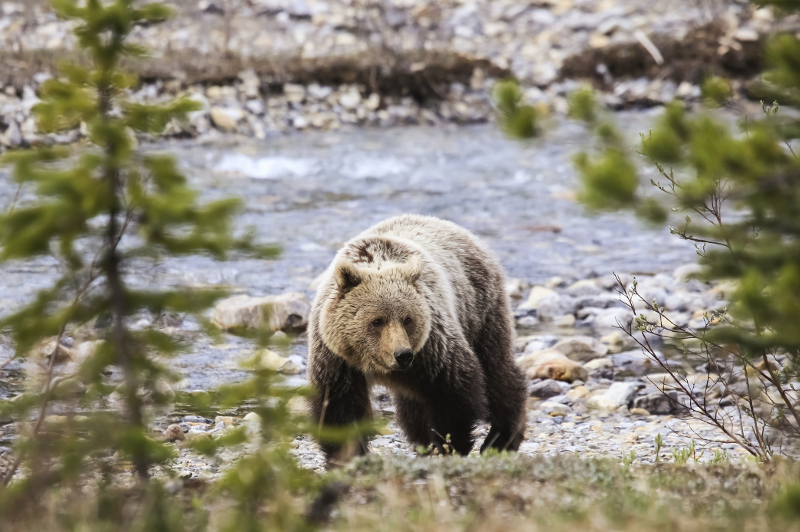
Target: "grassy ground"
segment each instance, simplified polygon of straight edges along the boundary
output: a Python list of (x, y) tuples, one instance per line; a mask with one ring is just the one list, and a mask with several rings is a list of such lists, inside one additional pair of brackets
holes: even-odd
[(550, 532), (562, 530), (686, 531), (703, 530), (736, 531), (800, 531), (800, 468), (796, 463), (729, 465), (692, 464), (681, 466), (670, 464), (630, 467), (608, 459), (583, 459), (567, 455), (556, 457), (530, 457), (512, 455), (487, 458), (436, 457), (401, 460), (370, 456), (333, 475), (342, 483), (343, 496), (333, 510), (330, 529), (339, 531), (454, 530), (474, 531), (543, 530)]

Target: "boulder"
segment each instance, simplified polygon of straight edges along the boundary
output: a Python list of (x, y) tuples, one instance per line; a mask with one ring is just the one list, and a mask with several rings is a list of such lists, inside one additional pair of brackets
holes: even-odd
[(276, 296), (254, 297), (243, 295), (231, 297), (218, 303), (214, 309), (211, 320), (214, 325), (224, 330), (228, 330), (239, 327), (250, 328), (268, 328), (274, 331), (286, 329), (301, 329), (306, 326), (310, 309), (310, 303), (307, 297), (301, 293), (294, 292)]
[(608, 347), (594, 338), (586, 336), (573, 336), (575, 337), (566, 338), (556, 343), (552, 348), (566, 355), (570, 359), (577, 362), (586, 362), (606, 355), (608, 351)]
[(523, 355), (523, 356), (516, 360), (518, 364), (528, 377), (532, 379), (538, 378), (545, 379), (550, 379), (571, 382), (575, 380), (587, 380), (588, 374), (584, 368), (579, 364), (571, 360), (559, 351), (551, 350), (543, 350)]

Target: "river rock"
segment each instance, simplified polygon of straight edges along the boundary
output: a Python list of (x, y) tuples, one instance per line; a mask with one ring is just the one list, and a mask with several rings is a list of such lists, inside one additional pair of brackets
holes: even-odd
[(602, 310), (595, 315), (591, 325), (595, 330), (604, 331), (616, 328), (627, 328), (631, 323), (633, 315), (631, 310), (627, 308), (610, 308)]
[(602, 290), (594, 279), (583, 279), (575, 282), (566, 288), (565, 292), (571, 296), (580, 297), (587, 297), (596, 295), (602, 292)]
[(602, 410), (613, 411), (623, 406), (627, 406), (639, 387), (643, 386), (639, 383), (633, 382), (614, 382), (605, 392), (591, 396), (587, 401), (587, 406)]
[(627, 347), (632, 347), (637, 343), (629, 336), (621, 331), (617, 330), (600, 337), (600, 342), (604, 344), (608, 347), (608, 351), (610, 354), (621, 352)]
[(361, 96), (358, 90), (354, 87), (341, 93), (339, 97), (339, 102), (345, 109), (352, 110), (356, 109), (358, 107), (362, 100)]
[(561, 352), (566, 355), (569, 359), (578, 362), (584, 362), (605, 356), (608, 351), (608, 347), (594, 338), (586, 336), (575, 336), (558, 341), (553, 347), (553, 349)]
[(556, 327), (563, 328), (571, 328), (575, 326), (576, 322), (575, 316), (572, 314), (567, 314), (555, 320)]
[(566, 392), (566, 395), (570, 400), (575, 401), (587, 397), (590, 393), (588, 388), (584, 385), (580, 385), (573, 388)]
[(609, 358), (617, 371), (628, 375), (641, 376), (654, 366), (652, 360), (639, 349), (611, 355)]
[(544, 350), (527, 354), (517, 359), (517, 363), (529, 378), (551, 379), (569, 382), (576, 380), (587, 380), (588, 374), (582, 366), (566, 357), (562, 352), (553, 350)]
[(250, 328), (259, 328), (268, 327), (274, 331), (286, 329), (300, 329), (306, 326), (310, 308), (310, 303), (307, 297), (301, 293), (294, 292), (276, 296), (254, 297), (243, 295), (235, 296), (224, 300), (217, 304), (212, 315), (211, 322), (216, 326), (224, 330), (228, 330), (239, 327)]
[(657, 392), (638, 397), (633, 400), (633, 407), (643, 409), (651, 414), (662, 415), (672, 414), (682, 410), (677, 401), (678, 394), (673, 391), (666, 393)]
[(677, 267), (673, 272), (673, 277), (676, 281), (680, 283), (684, 283), (695, 276), (699, 274), (702, 270), (702, 266), (696, 263), (689, 263)]
[(176, 424), (172, 424), (167, 427), (164, 434), (165, 439), (171, 442), (178, 441), (184, 441), (185, 437), (184, 433), (180, 425)]
[(213, 106), (210, 111), (211, 120), (216, 127), (221, 130), (228, 133), (235, 132), (239, 121), (245, 116), (241, 109), (229, 107)]
[(512, 300), (519, 300), (523, 298), (524, 291), (530, 287), (530, 283), (520, 279), (516, 278), (507, 279), (505, 287), (508, 295)]
[(551, 289), (540, 286), (534, 286), (531, 290), (526, 301), (518, 308), (521, 310), (537, 310), (543, 300), (550, 298), (559, 298), (558, 293)]
[(542, 412), (551, 416), (565, 416), (572, 412), (572, 408), (565, 404), (551, 401), (546, 401), (541, 403), (538, 407)]
[(526, 354), (534, 353), (538, 351), (542, 351), (550, 348), (559, 341), (558, 337), (551, 335), (533, 335), (531, 336), (526, 336), (524, 342), (524, 348), (521, 350)]
[(610, 358), (598, 358), (586, 362), (583, 366), (587, 371), (591, 373), (597, 370), (605, 368), (613, 368), (613, 363)]
[(287, 375), (295, 375), (300, 373), (300, 369), (298, 368), (297, 364), (288, 358), (283, 357), (273, 351), (267, 349), (263, 349), (259, 351), (261, 362), (265, 368)]
[(562, 394), (568, 385), (552, 379), (547, 379), (529, 386), (528, 390), (530, 396), (545, 399)]

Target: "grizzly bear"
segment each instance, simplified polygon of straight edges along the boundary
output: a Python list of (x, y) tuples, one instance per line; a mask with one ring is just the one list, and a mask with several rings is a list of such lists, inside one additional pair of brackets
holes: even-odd
[[(473, 430), (479, 421), (488, 421), (492, 426), (481, 448), (516, 451), (524, 437), (526, 382), (515, 362), (512, 350), (512, 321), (502, 268), (488, 248), (471, 233), (448, 221), (426, 216), (405, 215), (383, 221), (346, 243), (323, 276), (309, 317), (309, 377), (316, 390), (310, 405), (312, 417), (320, 426), (345, 427), (371, 418), (370, 386), (381, 383), (393, 393), (397, 421), (410, 443), (443, 450), (445, 443), (461, 455), (469, 454), (474, 444)], [(322, 448), (331, 464), (368, 451), (366, 440), (347, 446), (322, 441)]]

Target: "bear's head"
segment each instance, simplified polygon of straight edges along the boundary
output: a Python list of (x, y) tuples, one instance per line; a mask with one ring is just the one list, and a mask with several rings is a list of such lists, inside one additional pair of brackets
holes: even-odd
[(404, 263), (385, 263), (376, 268), (365, 268), (341, 258), (334, 266), (333, 274), (335, 289), (321, 307), (320, 330), (323, 342), (337, 355), (343, 358), (352, 366), (367, 374), (386, 374), (409, 367), (426, 342), (430, 333), (431, 312), (418, 286), (422, 269), (422, 262), (419, 256), (413, 255)]

